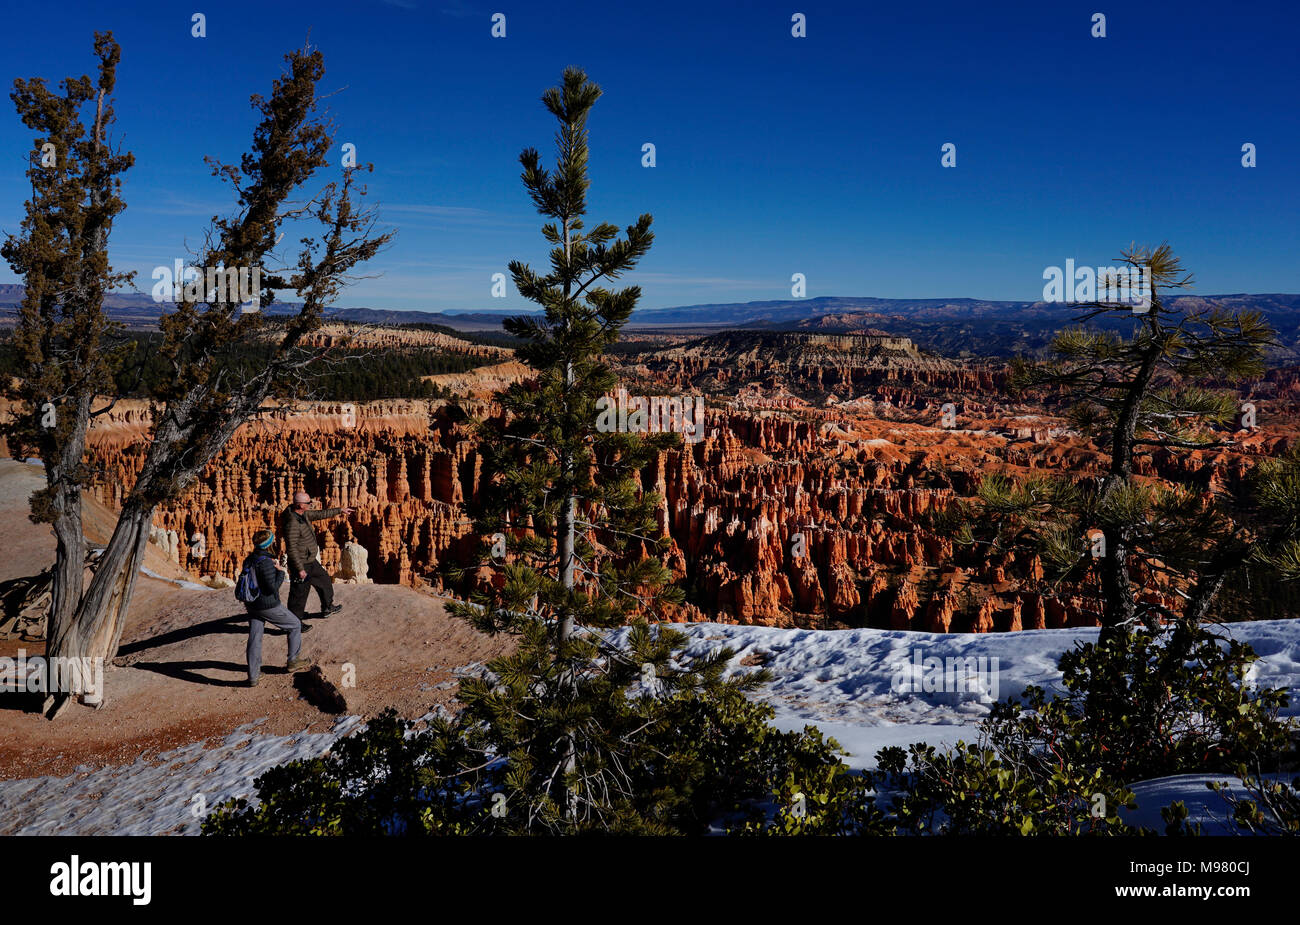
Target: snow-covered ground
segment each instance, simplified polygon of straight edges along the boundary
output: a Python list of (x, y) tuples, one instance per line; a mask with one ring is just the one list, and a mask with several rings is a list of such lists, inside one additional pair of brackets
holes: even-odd
[[(692, 638), (687, 652), (701, 655), (713, 647), (727, 646), (736, 653), (732, 663), (761, 660), (776, 679), (756, 696), (774, 706), (776, 726), (791, 730), (814, 724), (838, 741), (850, 753), (845, 762), (856, 768), (873, 768), (879, 748), (923, 741), (937, 747), (974, 739), (974, 727), (988, 714), (991, 702), (1019, 695), (1031, 684), (1055, 692), (1063, 691), (1057, 665), (1060, 655), (1080, 643), (1096, 641), (1098, 629), (1046, 630), (991, 634), (938, 634), (882, 630), (812, 631), (700, 624), (684, 628)], [(1300, 716), (1300, 619), (1227, 625), (1219, 633), (1249, 642), (1261, 659), (1253, 667), (1251, 680), (1259, 687), (1286, 687), (1296, 691), (1284, 716)], [(927, 667), (926, 659), (938, 659), (945, 671), (954, 659), (951, 679), (967, 683), (942, 683), (936, 666)]]
[(253, 779), (274, 766), (323, 753), (339, 737), (360, 726), (359, 716), (341, 719), (330, 732), (281, 736), (256, 733), (255, 728), (261, 721), (242, 726), (210, 749), (197, 742), (127, 766), (91, 770), (87, 767), (69, 776), (0, 781), (0, 835), (129, 835), (198, 834), (201, 821), (217, 804), (229, 798), (253, 794)]
[[(689, 637), (688, 651), (699, 655), (721, 645), (734, 649), (733, 671), (749, 670), (739, 663), (763, 662), (775, 679), (755, 696), (773, 705), (780, 729), (798, 729), (815, 724), (846, 748), (851, 767), (872, 768), (879, 748), (921, 741), (937, 746), (972, 740), (992, 701), (1019, 694), (1029, 684), (1059, 690), (1058, 657), (1077, 643), (1095, 640), (1097, 630), (1046, 630), (1011, 634), (949, 635), (875, 630), (815, 631), (696, 624), (682, 627)], [(255, 724), (244, 726), (210, 749), (196, 743), (130, 766), (84, 771), (69, 776), (0, 781), (0, 834), (195, 834), (203, 811), (228, 798), (251, 795), (253, 780), (271, 766), (323, 753), (340, 736), (356, 729), (360, 719), (348, 716), (327, 733), (279, 736), (256, 733)], [(1234, 624), (1221, 631), (1249, 642), (1261, 657), (1252, 680), (1261, 687), (1288, 687), (1295, 692), (1287, 716), (1300, 717), (1300, 620)], [(1224, 817), (1222, 800), (1204, 787), (1208, 777), (1188, 775), (1134, 785), (1142, 810), (1135, 822), (1161, 830), (1159, 807), (1181, 798), (1211, 832)]]
[(169, 578), (142, 566), (139, 570), (141, 574), (154, 579), (168, 583), (185, 590), (196, 590), (205, 591), (214, 590), (210, 586), (181, 579), (177, 579)]

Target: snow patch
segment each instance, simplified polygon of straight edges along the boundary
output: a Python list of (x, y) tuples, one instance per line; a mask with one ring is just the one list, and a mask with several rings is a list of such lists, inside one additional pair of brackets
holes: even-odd
[(198, 590), (207, 591), (216, 590), (210, 587), (210, 586), (185, 580), (169, 578), (144, 567), (140, 567), (140, 573), (150, 578), (169, 583), (186, 590)]
[[(773, 674), (774, 681), (751, 696), (774, 707), (776, 727), (792, 732), (814, 724), (849, 752), (845, 762), (856, 769), (874, 769), (880, 748), (923, 742), (939, 748), (977, 739), (977, 725), (989, 713), (990, 688), (925, 690), (925, 685), (895, 683), (898, 678), (915, 678), (916, 659), (983, 659), (990, 668), (995, 658), (997, 699), (1019, 696), (1030, 684), (1061, 693), (1060, 655), (1079, 644), (1096, 640), (1097, 629), (1043, 630), (993, 634), (939, 634), (868, 629), (817, 631), (705, 623), (673, 626), (687, 636), (687, 654), (702, 655), (724, 646), (734, 651), (727, 673), (752, 671), (740, 662), (750, 656)], [(275, 765), (324, 754), (338, 738), (361, 727), (361, 718), (349, 715), (325, 733), (278, 736), (256, 732), (257, 723), (245, 724), (211, 749), (195, 743), (128, 766), (92, 770), (80, 768), (70, 776), (0, 781), (0, 834), (196, 834), (204, 814), (195, 812), (201, 803), (207, 811), (226, 799), (253, 794), (253, 779)], [(1249, 679), (1258, 686), (1292, 689), (1291, 705), (1282, 716), (1300, 717), (1300, 619), (1224, 625), (1217, 631), (1249, 643), (1260, 656)], [(1204, 787), (1207, 780), (1232, 780), (1228, 775), (1183, 775), (1133, 784), (1141, 808), (1131, 820), (1163, 833), (1160, 807), (1181, 798), (1207, 831), (1222, 831), (1227, 809), (1221, 797)], [(455, 678), (485, 676), (486, 666), (476, 662), (453, 669)], [(621, 642), (628, 629), (611, 634)]]
[(226, 799), (251, 796), (254, 779), (276, 765), (321, 755), (341, 736), (353, 731), (362, 721), (357, 715), (340, 719), (330, 732), (281, 736), (258, 733), (254, 730), (264, 719), (240, 726), (215, 747), (205, 748), (201, 741), (125, 766), (82, 771), (65, 777), (45, 776), (31, 779), (0, 781), (0, 835), (131, 835), (198, 834), (203, 817)]

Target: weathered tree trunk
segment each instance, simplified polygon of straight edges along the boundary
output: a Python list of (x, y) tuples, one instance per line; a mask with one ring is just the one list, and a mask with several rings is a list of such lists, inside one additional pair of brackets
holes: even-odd
[(128, 605), (136, 583), (149, 536), (154, 506), (135, 501), (124, 506), (117, 525), (79, 609), (78, 624), (83, 625), (89, 656), (108, 658), (115, 656), (122, 634)]
[(84, 451), (89, 418), (90, 396), (85, 394), (71, 409), (76, 416), (69, 440), (59, 449), (58, 456), (45, 467), (51, 507), (54, 517), (52, 525), (56, 540), (56, 553), (51, 585), (51, 605), (46, 624), (47, 653), (52, 653), (71, 630), (84, 587), (86, 557), (79, 472)]
[[(563, 585), (566, 593), (571, 593), (575, 586), (575, 563), (577, 498), (571, 495), (565, 501), (561, 518), (560, 553), (560, 566)], [(565, 650), (574, 628), (574, 615), (566, 599), (558, 630), (558, 643), (561, 653)], [(576, 741), (574, 733), (572, 729), (566, 731), (564, 742), (564, 771), (567, 777), (576, 772)], [(570, 787), (566, 787), (566, 809), (570, 820), (576, 822), (578, 814), (578, 794)], [(571, 667), (566, 667), (562, 682), (568, 694), (577, 696), (577, 678), (573, 675)], [(570, 222), (566, 217), (563, 222), (563, 236), (566, 266), (570, 258)], [(571, 481), (576, 461), (566, 453), (563, 463), (564, 476)], [(574, 382), (573, 362), (567, 362), (565, 370), (566, 387), (571, 387)], [(566, 301), (570, 295), (570, 286), (566, 280), (564, 291)], [(568, 664), (568, 656), (565, 652), (564, 656)]]
[[(1102, 503), (1114, 492), (1131, 484), (1133, 473), (1134, 442), (1139, 414), (1159, 361), (1162, 348), (1157, 338), (1156, 320), (1160, 307), (1158, 301), (1154, 301), (1149, 322), (1154, 341), (1144, 356), (1119, 413), (1112, 441), (1110, 473), (1099, 497)], [(1106, 545), (1100, 565), (1103, 594), (1102, 631), (1098, 642), (1108, 641), (1118, 635), (1120, 627), (1129, 625), (1136, 615), (1136, 597), (1132, 585), (1128, 565), (1130, 528), (1110, 526), (1102, 530)]]
[[(570, 496), (566, 501), (561, 515), (560, 532), (560, 566), (563, 585), (566, 591), (572, 591), (575, 586), (577, 497)], [(573, 634), (574, 620), (572, 611), (566, 606), (561, 618), (559, 630), (559, 641), (564, 644)], [(566, 465), (571, 470), (572, 462), (566, 460)]]
[[(111, 660), (116, 653), (124, 627), (129, 604), (143, 559), (151, 525), (153, 506), (129, 498), (122, 511), (110, 542), (97, 563), (95, 573), (66, 631), (46, 649), (50, 656)], [(44, 709), (53, 719), (70, 700), (65, 692), (47, 697)], [(101, 691), (98, 706), (108, 701), (106, 691)]]
[[(571, 496), (566, 499), (561, 517), (560, 532), (560, 567), (563, 584), (566, 591), (572, 591), (575, 585), (574, 573), (575, 559), (575, 528), (577, 499)], [(559, 630), (559, 640), (562, 646), (572, 635), (574, 623), (573, 615), (567, 605), (562, 612)], [(570, 222), (566, 217), (563, 222), (563, 239), (566, 267), (570, 258)], [(574, 471), (574, 460), (566, 453), (562, 461), (562, 470), (567, 480), (571, 479)], [(567, 361), (565, 371), (566, 387), (571, 387), (575, 381), (572, 363)], [(570, 286), (567, 281), (564, 285), (564, 295), (567, 302), (570, 296)]]

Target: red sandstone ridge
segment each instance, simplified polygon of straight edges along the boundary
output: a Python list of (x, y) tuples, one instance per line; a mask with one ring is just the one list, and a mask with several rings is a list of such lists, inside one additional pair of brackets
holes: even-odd
[(479, 368), (463, 373), (436, 374), (421, 378), (454, 394), (467, 395), (487, 400), (494, 394), (517, 382), (523, 381), (529, 374), (529, 367), (518, 361), (511, 360), (501, 363)]
[(474, 343), (442, 332), (415, 328), (384, 327), (335, 322), (327, 322), (302, 338), (303, 346), (312, 348), (341, 347), (356, 349), (398, 349), (411, 348), (432, 349), (442, 353), (507, 359), (513, 355), (513, 350), (504, 347)]

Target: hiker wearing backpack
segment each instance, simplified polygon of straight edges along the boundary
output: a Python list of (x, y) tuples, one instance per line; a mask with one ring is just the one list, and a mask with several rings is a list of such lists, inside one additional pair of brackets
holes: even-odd
[(310, 660), (300, 656), (302, 623), (289, 609), (280, 603), (279, 588), (285, 577), (285, 573), (270, 555), (269, 550), (276, 538), (270, 529), (262, 529), (253, 534), (254, 550), (245, 558), (236, 586), (236, 598), (245, 604), (249, 617), (249, 633), (246, 652), (248, 668), (248, 687), (256, 686), (260, 676), (262, 656), (262, 645), (265, 625), (268, 621), (288, 633), (288, 659), (286, 666), (290, 671), (310, 665)]

